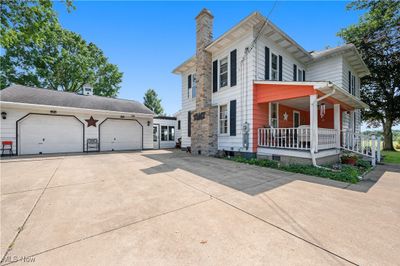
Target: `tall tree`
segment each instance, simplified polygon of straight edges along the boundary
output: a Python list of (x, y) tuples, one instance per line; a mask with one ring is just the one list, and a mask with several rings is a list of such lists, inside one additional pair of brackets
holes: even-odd
[(353, 43), (359, 50), (363, 59), (370, 70), (371, 75), (362, 79), (361, 99), (368, 104), (370, 108), (362, 112), (364, 120), (370, 125), (374, 127), (382, 125), (384, 133), (384, 150), (393, 150), (393, 140), (392, 127), (400, 122), (400, 13), (400, 1), (396, 0), (358, 0), (350, 3), (347, 7), (348, 10), (366, 10), (365, 14), (361, 16), (358, 23), (341, 30), (338, 34), (341, 37), (348, 43)]
[(161, 105), (161, 99), (159, 99), (157, 93), (152, 89), (148, 89), (145, 94), (143, 100), (144, 98), (144, 105), (154, 112), (156, 115), (160, 115), (164, 114), (164, 111), (162, 106)]
[[(80, 90), (84, 84), (90, 83), (93, 87), (95, 94), (105, 96), (115, 96), (118, 92), (122, 78), (122, 74), (116, 65), (110, 63), (101, 50), (95, 44), (86, 42), (80, 35), (62, 28), (59, 23), (50, 0), (31, 1), (11, 0), (1, 2), (1, 8), (6, 11), (1, 13), (2, 28), (0, 42), (6, 53), (0, 57), (2, 66), (0, 74), (0, 83), (1, 89), (13, 83), (31, 86), (42, 87), (50, 89), (76, 92)], [(71, 1), (67, 0), (67, 8), (72, 8)]]

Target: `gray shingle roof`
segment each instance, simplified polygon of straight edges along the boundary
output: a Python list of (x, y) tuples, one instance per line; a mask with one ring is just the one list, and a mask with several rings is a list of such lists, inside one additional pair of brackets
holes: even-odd
[(141, 103), (136, 101), (97, 96), (85, 96), (70, 92), (65, 92), (46, 89), (36, 88), (19, 85), (13, 85), (0, 91), (0, 101), (9, 102), (33, 104), (55, 106), (81, 108), (88, 109), (112, 111), (134, 113), (149, 114), (153, 114), (153, 112)]

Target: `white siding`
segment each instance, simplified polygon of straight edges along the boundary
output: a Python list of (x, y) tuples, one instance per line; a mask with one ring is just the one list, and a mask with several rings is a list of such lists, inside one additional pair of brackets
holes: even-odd
[[(49, 114), (49, 110), (39, 109), (34, 110), (23, 108), (1, 108), (1, 111), (7, 113), (7, 119), (1, 119), (0, 141), (13, 141), (13, 145), (14, 153), (16, 152), (16, 121), (29, 113), (38, 113)], [(119, 116), (114, 114), (108, 115), (103, 113), (101, 114), (96, 114), (96, 112), (86, 113), (79, 113), (72, 111), (65, 111), (67, 110), (59, 111), (58, 109), (57, 114), (74, 115), (81, 121), (85, 124), (85, 145), (88, 138), (98, 138), (98, 128), (99, 124), (107, 118), (119, 118)], [(152, 128), (152, 118), (135, 118), (143, 127), (143, 149), (153, 149)], [(90, 118), (92, 115), (94, 119), (99, 120), (97, 123), (97, 127), (87, 127), (87, 124), (85, 120)], [(151, 121), (150, 126), (146, 126), (148, 121)], [(56, 107), (51, 109), (57, 109)], [(66, 134), (69, 132), (65, 132)]]
[(188, 98), (188, 75), (195, 73), (195, 67), (193, 67), (181, 76), (182, 80), (182, 88), (181, 92), (182, 100), (181, 121), (181, 130), (182, 144), (182, 148), (187, 148), (185, 147), (191, 146), (191, 139), (188, 135), (188, 112), (191, 111), (195, 110), (196, 105), (196, 101), (195, 98), (192, 98), (190, 93)]
[[(159, 125), (160, 139), (160, 148), (163, 149), (175, 148), (177, 137), (176, 131), (177, 127), (177, 120), (165, 119), (159, 119), (155, 118), (153, 122), (154, 125)], [(174, 127), (175, 131), (175, 136), (173, 140), (171, 141), (162, 141), (161, 138), (161, 127), (163, 126)], [(169, 140), (169, 135), (168, 138)]]
[[(290, 53), (279, 46), (273, 41), (264, 37), (260, 37), (257, 42), (256, 57), (256, 80), (265, 80), (265, 47), (268, 47), (270, 49), (270, 53), (274, 53), (278, 56), (281, 55), (283, 59), (282, 73), (282, 77), (283, 81), (293, 81), (293, 65), (296, 64), (298, 69), (306, 70), (305, 66), (295, 59)], [(306, 79), (308, 79), (307, 76), (307, 70), (306, 73)], [(271, 55), (270, 57), (270, 65), (271, 63)]]
[[(231, 45), (213, 55), (212, 61), (223, 59), (222, 58), (228, 56), (229, 60), (228, 69), (228, 86), (224, 87), (220, 89), (212, 95), (212, 103), (214, 106), (227, 105), (228, 109), (228, 134), (219, 134), (219, 120), (218, 123), (218, 149), (223, 150), (246, 151), (251, 152), (251, 143), (248, 150), (243, 148), (243, 139), (242, 124), (247, 121), (250, 125), (252, 121), (252, 92), (253, 82), (255, 75), (254, 67), (255, 49), (248, 55), (247, 62), (245, 60), (242, 66), (241, 62), (244, 56), (245, 47), (249, 46), (253, 39), (253, 33), (249, 32), (246, 36), (244, 36)], [(231, 66), (230, 57), (230, 52), (237, 49), (237, 85), (230, 87), (230, 70)], [(231, 100), (236, 100), (236, 136), (230, 136), (229, 133), (230, 123), (229, 119), (230, 113), (230, 107), (229, 105)], [(249, 134), (249, 141), (251, 141), (251, 131)]]
[(341, 56), (336, 56), (338, 57), (333, 57), (329, 58), (310, 64), (307, 69), (306, 78), (307, 81), (329, 81), (333, 83), (342, 88), (343, 88), (343, 60)]

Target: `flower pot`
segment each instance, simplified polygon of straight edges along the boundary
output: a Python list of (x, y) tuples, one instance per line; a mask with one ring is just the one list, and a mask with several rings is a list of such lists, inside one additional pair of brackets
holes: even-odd
[(357, 158), (347, 157), (343, 158), (342, 159), (342, 163), (345, 164), (352, 165), (353, 167), (356, 163), (357, 161)]

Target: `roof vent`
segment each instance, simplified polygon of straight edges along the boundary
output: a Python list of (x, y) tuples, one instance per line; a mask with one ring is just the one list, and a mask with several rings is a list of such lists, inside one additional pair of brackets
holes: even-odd
[(85, 95), (93, 95), (93, 87), (88, 84), (85, 84), (82, 89), (82, 94)]

